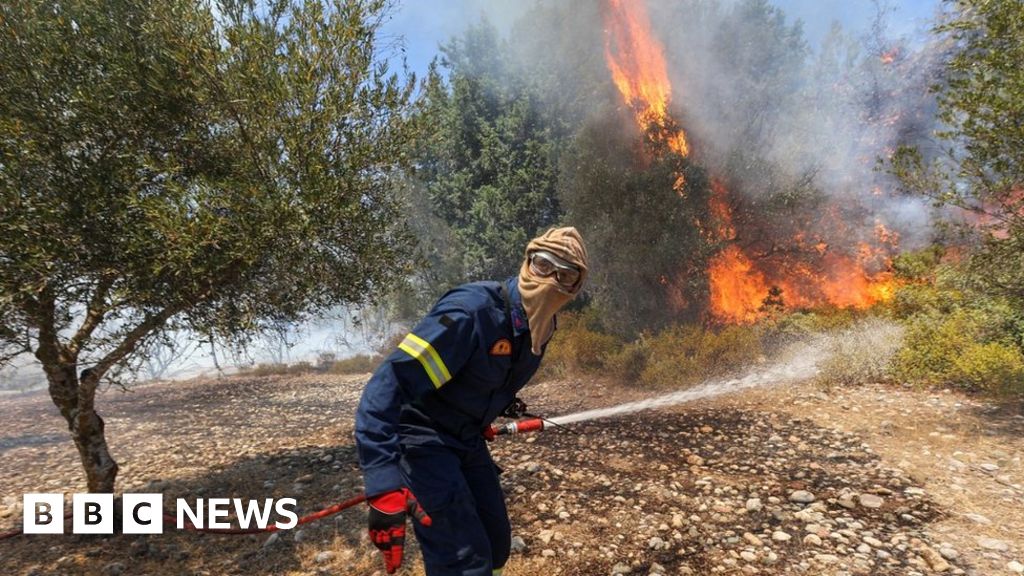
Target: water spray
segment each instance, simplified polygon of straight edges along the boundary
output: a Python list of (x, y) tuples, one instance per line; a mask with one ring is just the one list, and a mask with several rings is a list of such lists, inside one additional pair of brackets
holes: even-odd
[(759, 369), (755, 369), (740, 377), (709, 380), (695, 387), (647, 399), (550, 418), (542, 418), (527, 414), (529, 418), (500, 425), (492, 425), (483, 432), (486, 439), (491, 440), (498, 436), (540, 431), (553, 427), (569, 430), (566, 424), (639, 412), (645, 410), (672, 406), (771, 384), (775, 385), (799, 381), (812, 377), (818, 372), (818, 364), (824, 355), (824, 346), (820, 341), (796, 347), (784, 355), (786, 359)]
[(786, 359), (762, 368), (754, 369), (740, 377), (715, 379), (706, 381), (694, 387), (647, 399), (627, 403), (611, 407), (590, 410), (551, 418), (550, 425), (561, 425), (637, 412), (649, 409), (668, 407), (703, 399), (711, 398), (751, 388), (795, 382), (812, 377), (818, 373), (818, 364), (824, 355), (823, 345), (808, 344), (792, 350), (786, 355)]

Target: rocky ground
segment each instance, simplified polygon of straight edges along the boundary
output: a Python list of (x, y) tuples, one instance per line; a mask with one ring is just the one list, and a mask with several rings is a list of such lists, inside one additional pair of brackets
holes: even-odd
[[(716, 574), (908, 574), (1024, 574), (1024, 418), (1019, 405), (998, 405), (948, 392), (930, 393), (883, 386), (827, 391), (808, 384), (757, 390), (659, 411), (575, 424), (573, 428), (499, 439), (492, 448), (501, 467), (515, 534), (507, 575)], [(100, 401), (114, 455), (121, 463), (120, 490), (163, 492), (168, 505), (178, 497), (296, 498), (303, 514), (348, 498), (362, 487), (351, 438), (352, 415), (364, 378), (312, 374), (254, 379), (245, 377), (143, 385), (126, 394), (108, 390)], [(153, 536), (20, 536), (0, 542), (0, 562), (5, 574), (176, 575), (284, 574), (384, 574), (363, 534), (365, 511), (362, 506), (276, 536), (201, 535), (172, 530)], [(0, 399), (0, 532), (21, 524), (20, 498), (24, 492), (73, 492), (84, 490), (76, 456), (57, 414), (44, 393)], [(536, 410), (553, 416), (655, 395), (605, 382), (562, 380), (531, 385), (522, 395)], [(413, 543), (403, 574), (422, 575)]]

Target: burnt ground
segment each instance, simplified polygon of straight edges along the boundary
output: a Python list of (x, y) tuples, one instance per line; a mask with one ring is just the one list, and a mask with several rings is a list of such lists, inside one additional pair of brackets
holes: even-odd
[[(571, 429), (499, 439), (492, 448), (503, 475), (513, 526), (515, 550), (505, 575), (712, 574), (1013, 574), (1024, 560), (1024, 419), (1018, 406), (998, 405), (949, 392), (932, 393), (882, 386), (826, 391), (808, 384), (753, 391), (659, 411), (575, 424)], [(111, 389), (99, 400), (114, 455), (122, 464), (118, 488), (131, 492), (160, 491), (169, 507), (177, 497), (296, 498), (303, 515), (347, 498), (362, 488), (352, 442), (352, 415), (364, 378), (313, 374), (256, 379), (243, 377), (141, 385), (128, 394)], [(275, 537), (203, 535), (173, 530), (155, 536), (21, 536), (0, 542), (0, 562), (4, 574), (169, 575), (369, 575), (383, 572), (363, 533), (365, 509), (361, 506)], [(84, 491), (76, 456), (57, 413), (43, 392), (0, 399), (0, 532), (20, 525), (22, 493)], [(522, 396), (539, 411), (552, 415), (632, 400), (657, 393), (586, 380), (545, 382), (529, 387)], [(422, 575), (413, 543), (402, 574)]]

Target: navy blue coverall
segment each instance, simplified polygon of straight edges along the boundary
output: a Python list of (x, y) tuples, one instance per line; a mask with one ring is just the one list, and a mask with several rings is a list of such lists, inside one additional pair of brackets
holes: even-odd
[[(515, 276), (503, 282), (479, 282), (462, 285), (448, 292), (379, 367), (365, 387), (356, 416), (355, 435), (368, 498), (407, 486), (433, 521), (429, 528), (412, 521), (429, 576), (492, 576), (492, 571), (503, 567), (510, 553), (511, 530), (496, 467), (481, 433), (507, 407), (540, 366), (541, 356), (532, 355), (529, 328)], [(506, 297), (512, 309), (506, 311)]]

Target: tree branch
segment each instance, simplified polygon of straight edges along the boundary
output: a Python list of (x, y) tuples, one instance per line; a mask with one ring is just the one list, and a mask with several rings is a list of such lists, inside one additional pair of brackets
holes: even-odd
[(0, 323), (0, 340), (6, 341), (13, 344), (17, 344), (20, 348), (26, 346), (21, 340), (21, 334), (14, 329), (4, 324)]
[(32, 350), (27, 337), (23, 339), (21, 334), (14, 329), (4, 324), (0, 324), (0, 367), (5, 366), (18, 356), (24, 353), (32, 354)]
[(88, 304), (85, 319), (68, 344), (68, 351), (76, 359), (81, 348), (90, 338), (92, 334), (102, 321), (109, 309), (106, 304), (106, 300), (114, 280), (114, 275), (104, 275), (99, 281)]
[(182, 306), (177, 305), (168, 307), (153, 315), (147, 317), (138, 325), (130, 331), (126, 335), (119, 345), (108, 353), (97, 363), (92, 367), (84, 371), (80, 384), (83, 388), (80, 392), (80, 398), (85, 398), (84, 393), (90, 398), (100, 379), (115, 365), (135, 350), (141, 340), (154, 330), (160, 327), (170, 318), (182, 310)]
[(45, 369), (64, 368), (71, 362), (65, 347), (61, 345), (56, 325), (56, 302), (49, 285), (41, 291), (38, 299), (28, 298), (25, 307), (30, 317), (35, 323), (38, 330), (38, 347), (35, 354)]

